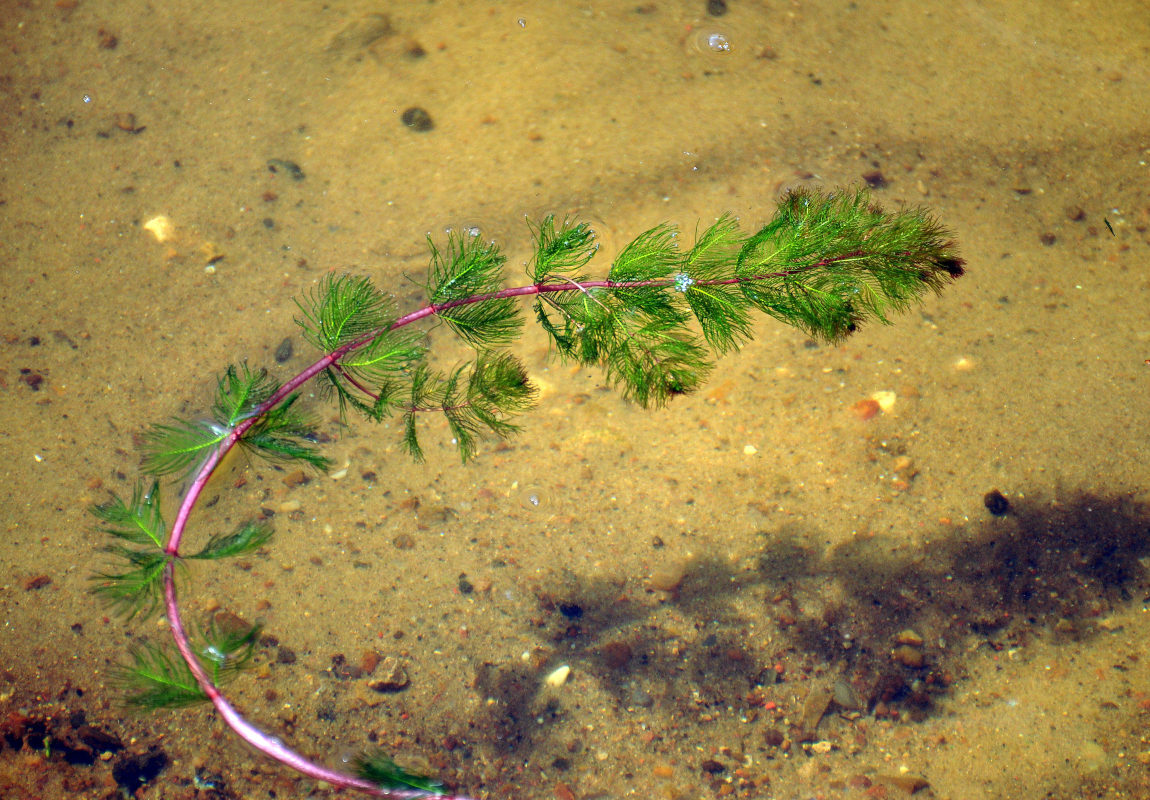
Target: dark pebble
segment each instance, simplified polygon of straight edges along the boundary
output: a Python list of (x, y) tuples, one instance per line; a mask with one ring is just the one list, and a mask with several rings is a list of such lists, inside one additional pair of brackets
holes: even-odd
[(120, 739), (115, 735), (89, 725), (82, 725), (77, 728), (76, 733), (79, 740), (97, 752), (117, 752), (124, 748)]
[(782, 732), (775, 728), (769, 728), (764, 731), (763, 737), (765, 745), (772, 747), (779, 747), (784, 743), (785, 738)]
[(457, 583), (460, 593), (466, 595), (471, 594), (474, 590), (473, 584), (468, 580), (466, 574), (464, 573), (459, 575)]
[(579, 619), (583, 616), (584, 612), (583, 608), (579, 605), (574, 603), (560, 603), (558, 607), (559, 610), (563, 616), (569, 619)]
[(295, 181), (302, 181), (306, 177), (304, 171), (294, 162), (281, 159), (269, 159), (267, 163), (268, 169), (273, 173), (277, 173), (281, 170), (285, 172)]
[(985, 506), (990, 513), (994, 516), (1003, 516), (1010, 512), (1010, 503), (1001, 492), (996, 489), (985, 494), (983, 500)]
[(280, 646), (277, 651), (276, 663), (280, 664), (289, 665), (296, 663), (297, 659), (296, 653), (291, 648), (284, 646)]
[(1041, 243), (1046, 246), (1053, 246), (1056, 242), (1056, 238), (1055, 234), (1048, 232), (1041, 234), (1040, 239)]
[(716, 17), (725, 15), (728, 10), (728, 3), (724, 0), (708, 0), (706, 4), (707, 13), (712, 16)]
[(32, 591), (40, 589), (53, 583), (50, 577), (42, 574), (29, 579), (24, 584), (25, 591)]
[(19, 380), (27, 385), (31, 390), (35, 391), (39, 390), (44, 380), (43, 375), (29, 368), (21, 368)]
[(417, 107), (410, 107), (402, 113), (401, 120), (404, 125), (418, 132), (425, 132), (434, 129), (434, 123), (429, 113), (424, 109)]
[(720, 762), (713, 760), (706, 760), (701, 763), (700, 768), (705, 772), (709, 774), (717, 774), (725, 771), (725, 766)]
[(129, 796), (134, 796), (138, 789), (153, 780), (167, 767), (169, 760), (165, 752), (161, 749), (156, 748), (145, 753), (127, 756), (119, 760), (113, 765), (112, 774), (117, 784), (124, 789)]
[(270, 229), (274, 229), (275, 225), (274, 219), (270, 218), (265, 218), (261, 221), (265, 228)]
[(876, 170), (862, 175), (863, 180), (867, 183), (870, 188), (876, 189), (880, 189), (887, 186), (887, 181), (881, 171)]
[(275, 362), (282, 364), (291, 359), (294, 349), (291, 338), (287, 337), (278, 345), (274, 353)]

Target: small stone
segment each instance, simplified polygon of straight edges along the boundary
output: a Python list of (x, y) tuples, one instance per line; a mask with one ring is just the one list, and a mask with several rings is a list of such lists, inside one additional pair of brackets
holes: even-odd
[(1006, 497), (998, 490), (994, 489), (984, 495), (983, 500), (985, 506), (992, 515), (997, 517), (1007, 515), (1010, 511), (1010, 504)]
[(277, 347), (274, 353), (274, 358), (277, 363), (282, 364), (290, 360), (293, 354), (293, 343), (290, 337), (285, 337)]
[(914, 794), (923, 789), (929, 787), (929, 782), (917, 775), (907, 773), (905, 774), (880, 774), (875, 776), (875, 780), (879, 783), (894, 787), (900, 789), (908, 794)]
[(309, 483), (311, 478), (304, 470), (300, 469), (287, 474), (281, 481), (288, 487), (295, 487)]
[(368, 650), (361, 655), (360, 668), (365, 675), (369, 675), (373, 673), (381, 661), (381, 656), (373, 650)]
[(900, 645), (892, 650), (892, 658), (896, 661), (904, 666), (912, 668), (920, 668), (924, 666), (925, 661), (923, 653), (918, 649), (909, 645)]
[(896, 392), (886, 390), (876, 392), (871, 395), (871, 399), (877, 403), (882, 412), (886, 413), (892, 410), (895, 404), (897, 397)]
[(409, 686), (409, 677), (397, 658), (388, 656), (378, 665), (382, 672), (381, 678), (368, 684), (370, 688), (378, 692), (385, 693), (397, 692)]
[(118, 129), (133, 133), (142, 130), (138, 127), (135, 115), (129, 112), (122, 112), (114, 114), (114, 123)]
[(570, 665), (562, 665), (547, 675), (544, 682), (550, 687), (557, 688), (563, 685), (569, 678), (571, 671)]
[(175, 225), (167, 216), (159, 215), (148, 220), (141, 226), (146, 230), (152, 233), (158, 242), (165, 242), (171, 239), (175, 233)]
[(866, 421), (872, 419), (879, 414), (881, 410), (881, 405), (871, 397), (854, 403), (851, 407), (851, 411), (859, 420)]
[(921, 647), (924, 643), (924, 638), (912, 629), (904, 629), (897, 634), (894, 638), (895, 643), (899, 645), (908, 645), (914, 647)]
[(299, 511), (302, 506), (301, 501), (292, 499), (284, 502), (279, 505), (277, 509), (277, 513), (285, 514)]
[(675, 593), (680, 589), (686, 573), (686, 565), (682, 562), (675, 562), (661, 566), (653, 572), (648, 582), (648, 586), (655, 590)]
[(434, 123), (429, 113), (424, 109), (417, 107), (412, 107), (405, 110), (401, 116), (401, 120), (403, 124), (417, 132), (426, 132), (434, 129)]

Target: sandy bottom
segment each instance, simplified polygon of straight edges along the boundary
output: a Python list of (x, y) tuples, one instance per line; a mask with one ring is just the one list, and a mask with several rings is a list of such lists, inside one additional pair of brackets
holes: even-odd
[[(330, 4), (15, 4), (0, 20), (0, 293), (0, 436), (5, 454), (0, 492), (0, 796), (16, 798), (283, 798), (337, 794), (247, 750), (209, 707), (132, 714), (113, 675), (133, 644), (166, 641), (164, 618), (122, 620), (88, 592), (104, 542), (86, 508), (136, 484), (139, 437), (153, 421), (206, 415), (218, 373), (244, 360), (285, 380), (315, 358), (293, 324), (294, 302), (331, 270), (370, 275), (407, 312), (425, 303), (426, 235), (473, 226), (506, 249), (509, 285), (520, 285), (531, 238), (523, 216), (578, 214), (600, 233), (599, 269), (637, 233), (666, 220), (690, 235), (727, 210), (751, 227), (768, 218), (783, 188), (870, 183), (879, 203), (925, 205), (954, 230), (970, 271), (941, 296), (831, 348), (766, 319), (743, 351), (724, 358), (705, 389), (654, 412), (627, 405), (596, 373), (555, 362), (537, 329), (514, 346), (542, 393), (521, 434), (461, 465), (441, 423), (427, 421), (423, 464), (403, 455), (397, 422), (340, 424), (336, 408), (305, 392), (335, 472), (320, 477), (238, 459), (212, 487), (191, 525), (193, 543), (259, 515), (275, 524), (276, 539), (250, 558), (188, 568), (180, 596), (193, 625), (243, 620), (264, 625), (251, 669), (225, 688), (255, 724), (318, 761), (338, 767), (371, 746), (473, 798), (953, 798), (1150, 798), (1150, 330), (1147, 18), (1140, 2), (748, 3)], [(442, 364), (468, 355), (446, 328), (427, 333)], [(170, 514), (180, 486), (164, 488)]]

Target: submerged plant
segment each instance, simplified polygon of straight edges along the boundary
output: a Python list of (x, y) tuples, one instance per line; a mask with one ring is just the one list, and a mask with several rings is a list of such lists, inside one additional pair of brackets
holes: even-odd
[[(143, 472), (129, 500), (115, 497), (92, 510), (111, 540), (104, 548), (112, 565), (93, 575), (94, 592), (125, 616), (147, 616), (163, 605), (175, 647), (140, 646), (119, 673), (133, 705), (150, 708), (210, 701), (233, 731), (254, 748), (312, 778), (395, 800), (445, 794), (440, 783), (405, 771), (377, 750), (353, 759), (355, 774), (345, 774), (309, 760), (250, 723), (223, 695), (220, 684), (251, 657), (259, 628), (211, 623), (193, 637), (184, 621), (177, 593), (178, 568), (188, 560), (220, 560), (253, 552), (269, 543), (272, 528), (261, 522), (247, 522), (228, 535), (213, 535), (197, 553), (182, 551), (189, 518), (222, 460), (235, 446), (272, 461), (301, 463), (323, 471), (329, 464), (312, 443), (312, 423), (297, 408), (298, 391), (313, 378), (342, 411), (377, 421), (397, 415), (403, 420), (403, 444), (412, 457), (422, 458), (419, 421), (431, 413), (442, 414), (464, 461), (473, 456), (481, 435), (509, 436), (518, 430), (514, 418), (532, 405), (535, 393), (520, 362), (505, 349), (517, 338), (523, 323), (519, 298), (533, 297), (533, 313), (561, 360), (600, 366), (625, 397), (646, 408), (699, 388), (719, 355), (736, 349), (753, 335), (752, 312), (760, 311), (821, 341), (839, 342), (870, 320), (883, 321), (963, 274), (950, 232), (923, 210), (884, 211), (861, 189), (827, 193), (797, 189), (784, 195), (771, 222), (747, 235), (731, 216), (720, 217), (683, 250), (675, 227), (660, 224), (621, 249), (603, 278), (586, 271), (599, 246), (588, 224), (548, 217), (532, 228), (535, 248), (526, 285), (504, 289), (504, 256), (494, 244), (464, 234), (449, 234), (442, 250), (432, 240), (426, 306), (400, 316), (391, 298), (363, 277), (328, 276), (298, 302), (302, 335), (321, 353), (317, 360), (283, 383), (245, 365), (228, 367), (219, 380), (209, 419), (156, 423), (144, 436)], [(415, 323), (432, 317), (446, 324), (475, 350), (471, 362), (445, 372), (432, 367)], [(161, 479), (185, 486), (170, 528), (160, 509)]]

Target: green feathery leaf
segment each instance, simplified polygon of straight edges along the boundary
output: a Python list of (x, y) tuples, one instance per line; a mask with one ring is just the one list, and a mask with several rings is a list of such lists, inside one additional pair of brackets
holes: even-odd
[(200, 631), (202, 642), (198, 652), (199, 660), (211, 674), (211, 680), (214, 685), (218, 685), (250, 665), (262, 628), (261, 624), (249, 624), (229, 614), (226, 621), (220, 621), (220, 617), (212, 617), (207, 626)]
[(405, 790), (409, 789), (422, 790), (431, 795), (441, 795), (445, 793), (441, 782), (411, 772), (401, 767), (379, 749), (357, 755), (353, 767), (358, 776), (386, 790)]
[(159, 550), (138, 550), (119, 545), (109, 545), (102, 549), (124, 565), (120, 571), (102, 571), (92, 574), (90, 579), (94, 584), (91, 591), (117, 613), (129, 618), (139, 615), (145, 619), (151, 616), (162, 602), (163, 578), (165, 568), (171, 557)]
[(937, 291), (962, 273), (962, 261), (954, 253), (948, 232), (925, 212), (911, 209), (889, 214), (871, 203), (869, 193), (863, 188), (834, 195), (799, 189), (785, 195), (772, 221), (747, 240), (739, 255), (736, 270), (745, 298), (762, 311), (804, 331), (815, 338), (834, 342), (850, 334), (869, 318), (886, 323), (888, 310), (902, 310), (928, 290)]
[(452, 303), (498, 292), (502, 287), (502, 267), (506, 259), (494, 244), (481, 241), (479, 237), (452, 231), (449, 235), (445, 252), (441, 253), (429, 236), (428, 241), (431, 257), (427, 290), (430, 301), (439, 317), (447, 322), (458, 335), (473, 346), (485, 346), (513, 341), (523, 326), (516, 301), (510, 297), (456, 305)]
[(209, 421), (193, 421), (174, 419), (168, 424), (155, 424), (143, 434), (143, 458), (142, 469), (148, 474), (162, 476), (185, 472), (205, 459), (228, 436), (228, 431)]
[(532, 231), (535, 241), (535, 255), (528, 272), (534, 283), (567, 280), (578, 282), (585, 280), (579, 273), (595, 254), (599, 246), (594, 232), (587, 223), (578, 223), (573, 220), (565, 219), (556, 229), (554, 215), (548, 215)]
[(207, 696), (200, 687), (190, 669), (178, 654), (174, 655), (164, 648), (148, 642), (130, 649), (132, 664), (120, 666), (114, 670), (113, 677), (125, 690), (127, 705), (143, 710), (184, 707), (208, 700)]
[(604, 363), (609, 380), (620, 385), (624, 397), (644, 407), (664, 405), (671, 397), (694, 391), (705, 379), (711, 368), (709, 353), (703, 343), (684, 329), (681, 318), (655, 315), (636, 321), (628, 320), (624, 335), (618, 336), (606, 356)]
[(213, 534), (200, 551), (186, 557), (191, 559), (212, 560), (228, 558), (253, 552), (263, 546), (272, 538), (273, 530), (271, 526), (261, 521), (249, 521), (230, 534)]
[[(117, 543), (107, 545), (103, 549), (117, 566), (91, 575), (93, 593), (119, 613), (130, 618), (138, 614), (146, 618), (154, 612), (162, 600), (163, 572), (170, 558), (163, 550), (166, 540), (166, 529), (161, 510), (159, 482), (154, 480), (145, 492), (142, 482), (135, 485), (130, 502), (126, 503), (116, 494), (106, 503), (92, 507), (90, 513), (107, 525), (97, 529), (114, 537)], [(130, 547), (118, 542), (126, 542), (136, 546)]]
[(723, 215), (697, 238), (691, 250), (685, 254), (680, 267), (681, 271), (676, 277), (676, 289), (682, 293), (695, 316), (708, 343), (719, 354), (736, 349), (751, 337), (751, 321), (748, 312), (749, 303), (734, 281), (733, 267), (742, 244), (742, 240), (737, 221), (729, 215)]
[(271, 397), (279, 389), (279, 384), (271, 379), (266, 369), (253, 370), (244, 362), (238, 369), (235, 365), (230, 365), (218, 381), (216, 397), (212, 410), (214, 419), (220, 427), (229, 430), (251, 415), (257, 407)]
[(133, 489), (131, 500), (128, 504), (115, 494), (107, 503), (90, 507), (89, 512), (110, 527), (100, 527), (101, 531), (135, 544), (150, 545), (162, 550), (166, 537), (166, 529), (161, 510), (159, 480), (154, 480), (145, 492), (143, 482), (138, 482)]
[(313, 435), (313, 421), (305, 415), (295, 412), (292, 408), (299, 396), (293, 394), (260, 418), (240, 438), (239, 444), (249, 451), (273, 462), (284, 462), (303, 461), (319, 471), (326, 471), (330, 465), (330, 460), (320, 454), (309, 437)]
[(423, 452), (418, 440), (416, 420), (418, 413), (443, 412), (464, 462), (473, 456), (478, 435), (490, 433), (500, 437), (510, 436), (519, 429), (508, 418), (529, 408), (534, 403), (535, 391), (519, 361), (509, 354), (484, 352), (479, 354), (468, 370), (467, 366), (461, 366), (446, 374), (430, 370), (421, 365), (412, 376), (410, 402), (404, 414), (404, 446), (416, 460), (423, 461)]
[(296, 303), (303, 316), (295, 319), (306, 339), (322, 352), (329, 353), (372, 332), (386, 330), (394, 320), (393, 302), (390, 297), (377, 290), (368, 278), (328, 274), (321, 279), (318, 285), (301, 300), (297, 299)]

